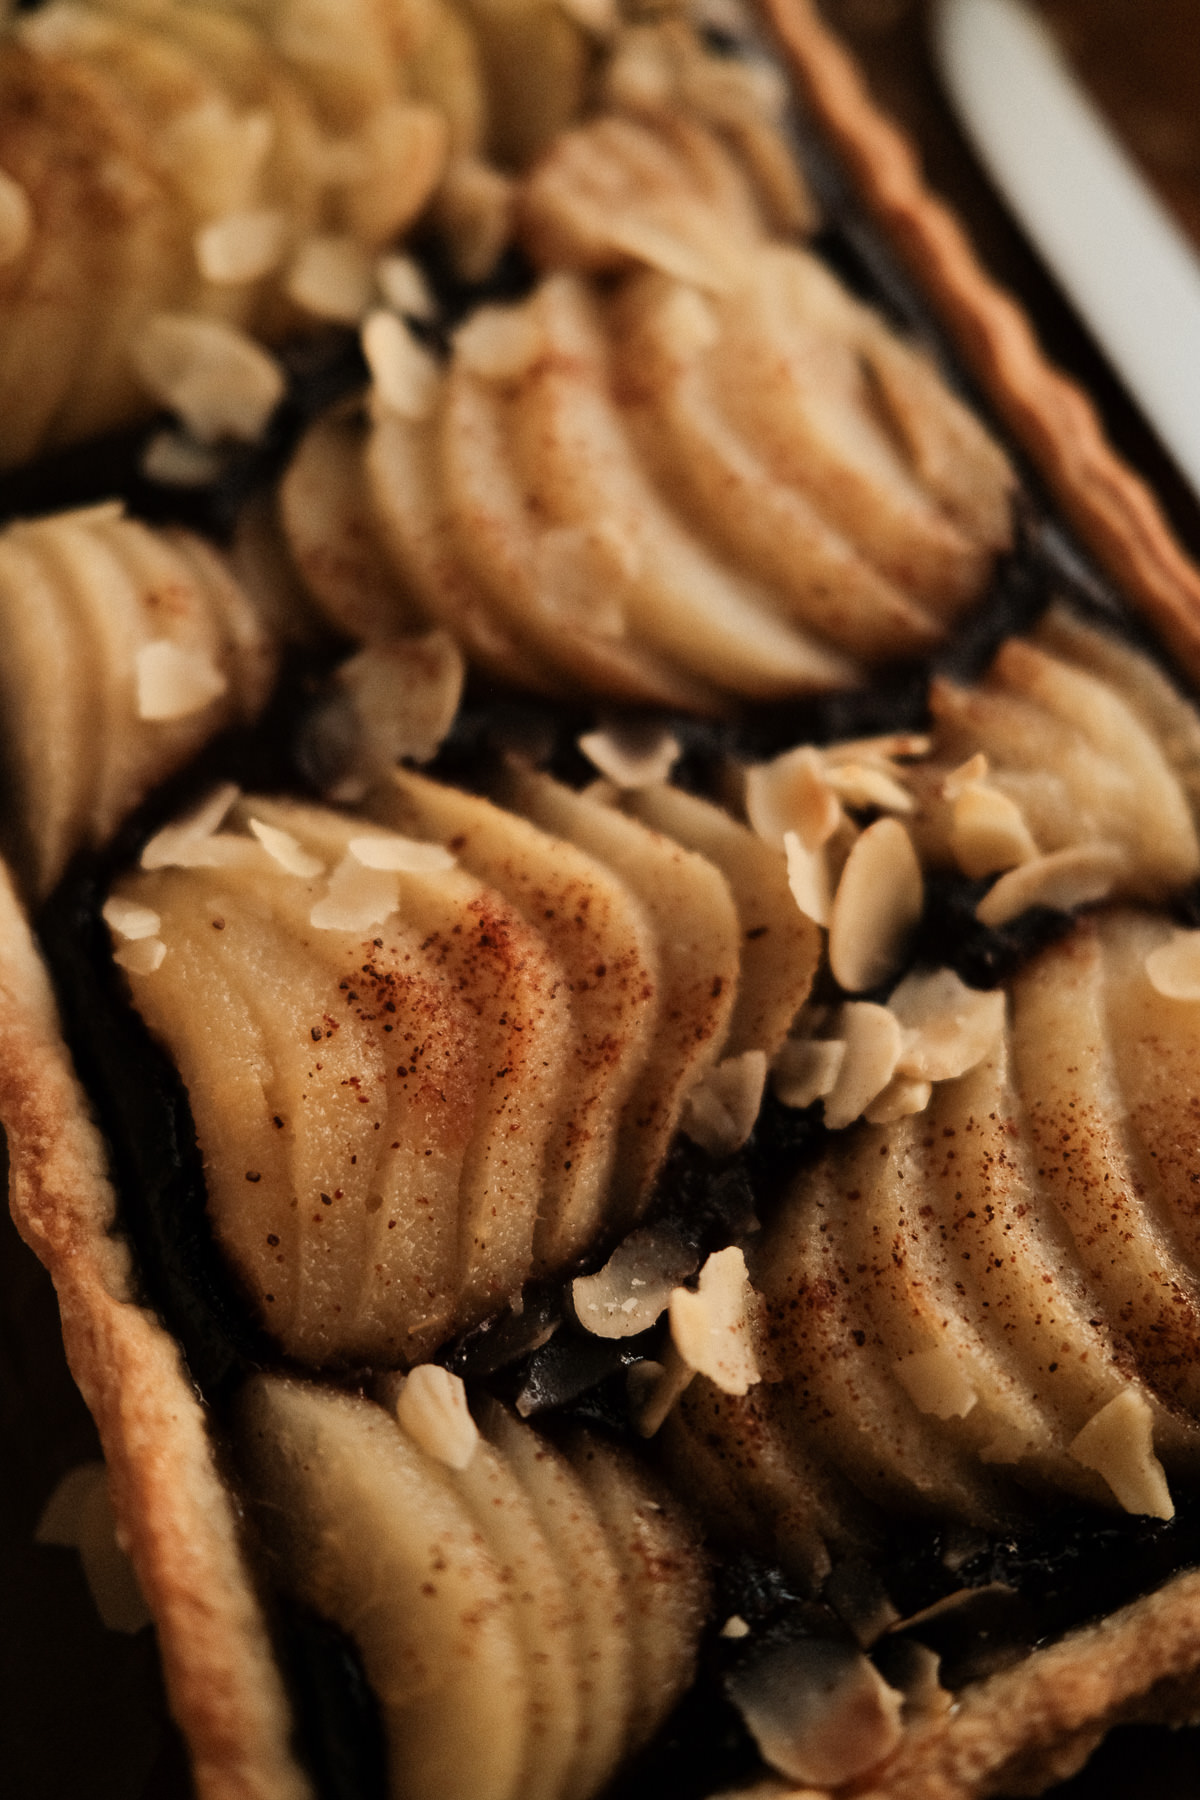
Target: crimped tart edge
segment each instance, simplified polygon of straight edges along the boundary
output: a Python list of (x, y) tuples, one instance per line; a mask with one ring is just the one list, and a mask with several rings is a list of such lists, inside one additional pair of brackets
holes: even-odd
[(1162, 637), (1192, 680), (1200, 681), (1200, 571), (1180, 546), (1151, 490), (1109, 443), (1095, 406), (1078, 385), (1049, 362), (1022, 307), (982, 266), (960, 222), (925, 182), (915, 148), (906, 134), (877, 108), (853, 56), (821, 19), (814, 0), (758, 0), (791, 72), (822, 130), (844, 158), (858, 193), (893, 243), (949, 331), (964, 362), (1091, 552)]
[(130, 1249), (114, 1231), (116, 1204), (102, 1142), (62, 1040), (52, 989), (8, 874), (0, 865), (0, 1013), (5, 1052), (0, 1061), (0, 1117), (9, 1145), (11, 1211), (19, 1232), (47, 1268), (57, 1291), (68, 1363), (100, 1431), (115, 1518), (156, 1621), (170, 1709), (187, 1738), (200, 1800), (311, 1800), (311, 1787), (290, 1751), (291, 1709), (241, 1546), (236, 1503), (218, 1471), (204, 1412), (176, 1345), (155, 1314), (136, 1303)]

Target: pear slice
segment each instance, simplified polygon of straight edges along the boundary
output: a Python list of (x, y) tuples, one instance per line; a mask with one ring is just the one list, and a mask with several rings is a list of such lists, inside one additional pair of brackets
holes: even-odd
[[(241, 587), (228, 562), (205, 540), (182, 528), (167, 528), (157, 535), (192, 581), (204, 607), (218, 625), (222, 646), (222, 666), (228, 678), (232, 711), (246, 721), (255, 719), (266, 703), (278, 665), (278, 648), (257, 608), (257, 598)], [(152, 612), (157, 599), (147, 595), (147, 602)]]
[(160, 968), (148, 973), (126, 972), (134, 1002), (148, 1027), (168, 1048), (184, 1084), (205, 1166), (209, 1210), (217, 1239), (247, 1288), (263, 1324), (286, 1343), (295, 1327), (299, 1302), (300, 1248), (284, 1132), (275, 1128), (267, 1091), (275, 1073), (259, 1024), (250, 1014), (230, 973), (231, 958), (215, 958), (208, 941), (216, 936), (211, 919), (225, 915), (198, 909), (191, 879), (173, 869), (120, 885), (120, 895), (159, 913), (161, 941), (168, 947)]
[(661, 783), (623, 795), (622, 807), (647, 825), (712, 862), (726, 878), (737, 909), (741, 940), (737, 1004), (722, 1052), (729, 1058), (757, 1048), (773, 1058), (809, 994), (822, 951), (819, 928), (800, 911), (790, 888), (784, 856), (713, 803)]
[(634, 1751), (646, 1743), (694, 1678), (697, 1643), (707, 1609), (708, 1589), (693, 1532), (680, 1513), (668, 1505), (663, 1490), (654, 1486), (638, 1463), (599, 1436), (578, 1434), (569, 1441), (568, 1454), (595, 1508), (607, 1540), (614, 1549), (621, 1574), (624, 1604), (629, 1616), (632, 1657), (632, 1706), (626, 1730), (627, 1750)]
[(381, 542), (400, 580), (417, 596), (429, 617), (452, 633), (476, 663), (503, 682), (552, 695), (563, 694), (564, 678), (503, 620), (496, 616), (486, 588), (478, 582), (461, 557), (446, 509), (437, 459), (436, 422), (413, 422), (388, 413), (375, 424), (366, 450), (365, 471), (373, 517)]
[(614, 1774), (625, 1748), (633, 1705), (633, 1660), (630, 1619), (623, 1601), (621, 1569), (581, 1479), (562, 1452), (522, 1424), (494, 1400), (480, 1407), (480, 1426), (525, 1489), (575, 1606), (572, 1618), (576, 1664), (580, 1671), (581, 1723), (572, 1764), (562, 1793), (584, 1800), (599, 1791)]
[(17, 855), (31, 891), (42, 897), (51, 890), (74, 849), (87, 838), (96, 778), (95, 746), (100, 735), (100, 711), (96, 689), (82, 674), (90, 660), (76, 628), (74, 610), (64, 605), (60, 581), (35, 542), (12, 531), (0, 536), (0, 611), (6, 651), (0, 670), (6, 763), (13, 792), (11, 827), (17, 837)]
[(684, 512), (692, 529), (754, 578), (773, 589), (785, 614), (854, 656), (873, 660), (921, 653), (942, 638), (944, 625), (871, 564), (851, 538), (828, 522), (802, 486), (777, 480), (751, 440), (738, 434), (718, 403), (714, 367), (721, 355), (720, 326), (715, 308), (699, 294), (660, 274), (646, 274), (626, 284), (613, 308), (611, 329), (615, 384), (632, 437), (660, 489)]
[(872, 343), (878, 322), (813, 257), (787, 246), (768, 246), (758, 253), (743, 285), (732, 294), (713, 298), (720, 325), (720, 356), (712, 361), (719, 401), (735, 430), (752, 445), (777, 480), (806, 492), (823, 516), (917, 603), (950, 620), (981, 591), (997, 544), (972, 540), (927, 494), (895, 434), (890, 416), (881, 410), (874, 381), (863, 363), (864, 346)]
[(712, 688), (642, 644), (631, 614), (636, 602), (628, 588), (625, 521), (610, 519), (602, 527), (598, 507), (582, 521), (559, 521), (568, 528), (551, 534), (545, 498), (514, 463), (514, 451), (525, 434), (529, 409), (528, 382), (511, 398), (458, 363), (447, 374), (439, 443), (441, 480), (458, 555), (490, 598), (503, 628), (532, 642), (540, 661), (560, 671), (560, 684), (640, 703), (701, 712), (720, 710)]
[[(511, 1594), (529, 1690), (529, 1705), (526, 1753), (517, 1791), (524, 1800), (557, 1800), (569, 1791), (566, 1780), (584, 1722), (572, 1614), (573, 1599), (563, 1573), (542, 1532), (532, 1500), (505, 1457), (485, 1441), (478, 1441), (465, 1468), (450, 1468), (450, 1480)], [(377, 1396), (382, 1404), (391, 1407), (397, 1379), (387, 1378)]]
[[(444, 970), (476, 1017), (486, 1078), (462, 1176), (460, 1314), (464, 1323), (505, 1303), (528, 1278), (546, 1147), (558, 1117), (570, 1042), (569, 983), (544, 942), (500, 896), (457, 867), (430, 874), (397, 874), (400, 917), (422, 937), (422, 954), (432, 967)], [(332, 868), (363, 833), (362, 823), (299, 804), (254, 800), (255, 815), (293, 835)]]
[(505, 166), (520, 169), (532, 161), (583, 109), (591, 59), (589, 42), (570, 14), (551, 0), (456, 0), (477, 44), (487, 102), (487, 144), (491, 156)]
[(361, 419), (343, 410), (324, 415), (305, 433), (279, 487), (280, 517), (291, 557), (308, 593), (335, 627), (356, 641), (376, 642), (421, 625), (422, 613), (410, 603), (376, 541), (361, 475), (366, 428)]
[(560, 1120), (548, 1146), (534, 1250), (536, 1274), (564, 1267), (603, 1235), (622, 1112), (644, 1063), (655, 1027), (658, 953), (648, 922), (628, 891), (601, 862), (560, 837), (551, 837), (511, 812), (408, 771), (399, 771), (366, 804), (371, 814), (402, 833), (453, 845), (461, 863), (507, 899), (545, 940), (567, 974), (571, 995), (572, 1050)]
[(595, 303), (580, 280), (563, 274), (543, 283), (529, 306), (545, 347), (520, 378), (510, 409), (512, 450), (532, 514), (547, 529), (603, 532), (605, 541), (620, 546), (620, 608), (630, 637), (698, 680), (753, 698), (767, 699), (801, 691), (845, 685), (854, 679), (853, 663), (780, 620), (775, 596), (715, 559), (676, 519), (635, 457), (609, 383), (602, 323)]
[(451, 155), (477, 155), (481, 150), (487, 123), (487, 100), (478, 47), (470, 26), (450, 0), (428, 0), (423, 10), (426, 26), (406, 67), (413, 97), (433, 102), (440, 110), (450, 125)]
[(250, 1494), (270, 1522), (269, 1545), (283, 1581), (300, 1599), (353, 1635), (383, 1716), (392, 1800), (517, 1800), (529, 1742), (529, 1682), (512, 1593), (447, 1471), (418, 1449), (382, 1408), (362, 1398), (261, 1375), (246, 1385), (237, 1408), (238, 1455)]
[[(1159, 1001), (1160, 1011), (1188, 1009), (1154, 995), (1144, 972), (1145, 944), (1160, 934), (1107, 932), (1103, 940), (1088, 922), (1075, 930), (1068, 949), (1057, 948), (1024, 971), (1014, 984), (1012, 1039), (1015, 1068), (1037, 1155), (1039, 1186), (1067, 1222), (1092, 1291), (1103, 1297), (1105, 1316), (1119, 1322), (1121, 1337), (1133, 1347), (1139, 1369), (1153, 1385), (1193, 1413), (1200, 1407), (1200, 1374), (1194, 1351), (1200, 1339), (1200, 1294), (1174, 1233), (1158, 1179), (1159, 1159), (1126, 1125), (1126, 1100), (1117, 1076), (1116, 1040), (1131, 1032), (1138, 1052), (1126, 1062), (1141, 1063), (1148, 1055), (1145, 1041), (1137, 1042), (1137, 1025), (1151, 1008), (1135, 1006), (1130, 1020), (1120, 991), (1111, 994), (1104, 950), (1111, 946), (1113, 964), (1120, 970), (1130, 937), (1137, 946), (1129, 958), (1134, 974), (1125, 986)], [(1161, 1134), (1163, 1156), (1173, 1157), (1180, 1139), (1174, 1130)]]
[(676, 1125), (687, 1093), (715, 1061), (726, 1038), (735, 1005), (739, 975), (739, 925), (728, 883), (714, 864), (585, 794), (578, 794), (536, 771), (512, 766), (503, 780), (502, 799), (546, 830), (569, 841), (607, 865), (628, 888), (656, 934), (659, 963), (659, 1005), (654, 1038), (631, 1105), (626, 1108), (619, 1138), (613, 1197), (615, 1219), (631, 1221), (640, 1213)]

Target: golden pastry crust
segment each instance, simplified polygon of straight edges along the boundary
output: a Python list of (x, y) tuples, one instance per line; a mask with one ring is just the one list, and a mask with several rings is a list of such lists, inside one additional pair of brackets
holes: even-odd
[(762, 6), (801, 91), (823, 131), (841, 151), (858, 192), (893, 240), (954, 337), (958, 349), (1000, 416), (1030, 457), (1084, 543), (1161, 634), (1192, 679), (1200, 678), (1200, 572), (1179, 547), (1151, 490), (1110, 447), (1095, 408), (1080, 388), (1049, 363), (1023, 310), (983, 269), (960, 223), (926, 185), (913, 146), (901, 130), (878, 111), (852, 58), (820, 19), (813, 0), (762, 0)]
[(10, 1201), (16, 1226), (55, 1279), (69, 1364), (100, 1430), (117, 1522), (155, 1617), (171, 1709), (188, 1738), (200, 1800), (308, 1800), (312, 1790), (292, 1754), (290, 1709), (241, 1548), (235, 1506), (218, 1472), (204, 1414), (178, 1349), (156, 1316), (135, 1302), (135, 1279), (127, 1247), (115, 1231), (115, 1197), (105, 1167), (104, 1149), (62, 1043), (50, 985), (6, 872), (0, 869), (0, 1013), (4, 1020), (4, 1056), (0, 1061), (0, 1112), (10, 1153)]

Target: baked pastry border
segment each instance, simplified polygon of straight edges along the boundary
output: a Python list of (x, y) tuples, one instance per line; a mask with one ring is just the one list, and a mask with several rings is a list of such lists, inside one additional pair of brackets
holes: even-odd
[[(0, 1116), (10, 1139), (10, 1202), (17, 1227), (55, 1279), (69, 1364), (99, 1427), (117, 1519), (156, 1619), (170, 1705), (187, 1738), (201, 1800), (311, 1800), (311, 1788), (290, 1751), (291, 1711), (239, 1539), (237, 1503), (219, 1475), (204, 1412), (176, 1345), (155, 1315), (137, 1303), (132, 1253), (114, 1232), (116, 1206), (102, 1144), (61, 1038), (51, 987), (6, 872), (0, 870), (0, 1002), (6, 1026), (6, 1056), (0, 1063)], [(821, 127), (845, 158), (859, 193), (910, 266), (999, 416), (1029, 456), (1084, 542), (1164, 638), (1192, 679), (1200, 680), (1200, 574), (1178, 546), (1152, 493), (1107, 443), (1096, 411), (1081, 389), (1049, 365), (1022, 310), (983, 270), (954, 216), (926, 187), (909, 139), (877, 111), (851, 56), (823, 24), (810, 0), (761, 0), (786, 60)], [(1137, 1719), (1181, 1723), (1200, 1717), (1200, 1573), (1189, 1571), (1113, 1615), (1034, 1652), (1018, 1666), (968, 1688), (951, 1713), (912, 1724), (897, 1757), (862, 1800), (961, 1800), (1003, 1790), (1032, 1792), (1077, 1770), (1112, 1723)]]
[(948, 329), (963, 360), (1089, 550), (1163, 638), (1193, 682), (1200, 682), (1200, 571), (1182, 549), (1152, 491), (1109, 444), (1096, 408), (1081, 388), (1049, 362), (1023, 309), (983, 268), (960, 222), (925, 182), (915, 148), (905, 132), (879, 111), (850, 52), (821, 20), (814, 0), (758, 0), (803, 98), (848, 167), (857, 193), (883, 228)]
[(115, 1518), (156, 1621), (170, 1709), (186, 1735), (200, 1800), (311, 1800), (312, 1788), (292, 1755), (290, 1705), (239, 1538), (237, 1504), (220, 1475), (201, 1402), (187, 1374), (180, 1351), (156, 1315), (138, 1303), (132, 1252), (116, 1231), (116, 1198), (106, 1167), (105, 1149), (63, 1043), (52, 988), (7, 871), (0, 864), (0, 1012), (5, 1051), (0, 1061), (0, 1116), (9, 1142), (11, 1211), (19, 1232), (49, 1271), (57, 1292), (68, 1364), (99, 1429)]

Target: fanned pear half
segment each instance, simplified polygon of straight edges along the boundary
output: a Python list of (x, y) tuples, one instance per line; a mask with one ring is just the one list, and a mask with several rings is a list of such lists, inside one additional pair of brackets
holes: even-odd
[[(641, 268), (604, 289), (571, 272), (550, 274), (523, 303), (480, 308), (456, 335), (449, 363), (440, 369), (411, 347), (422, 372), (395, 395), (374, 389), (372, 430), (364, 453), (369, 531), (395, 578), (391, 630), (406, 628), (414, 608), (455, 635), (478, 665), (510, 684), (704, 713), (857, 682), (871, 663), (928, 652), (984, 588), (994, 557), (1009, 544), (1012, 477), (1003, 455), (926, 363), (801, 250), (746, 239), (719, 283)], [(380, 632), (378, 564), (373, 560), (361, 594), (333, 591), (324, 573), (344, 535), (332, 529), (326, 555), (313, 541), (312, 513), (288, 528), (297, 563), (315, 565), (314, 596), (344, 630)], [(288, 482), (295, 488), (320, 455), (331, 428), (317, 425)]]
[(0, 625), (6, 648), (0, 679), (4, 751), (10, 783), (9, 827), (17, 863), (31, 892), (46, 895), (76, 851), (101, 846), (152, 788), (187, 762), (220, 728), (254, 718), (267, 698), (274, 673), (275, 649), (221, 558), (209, 546), (181, 531), (151, 528), (132, 519), (116, 503), (12, 525), (0, 534)]
[(705, 1574), (690, 1526), (678, 1506), (623, 1453), (583, 1433), (560, 1450), (492, 1402), (481, 1411), (482, 1434), (468, 1422), (466, 1449), (445, 1450), (435, 1434), (410, 1435), (402, 1390), (397, 1413), (360, 1397), (261, 1375), (242, 1392), (237, 1411), (237, 1451), (250, 1499), (268, 1525), (274, 1569), (280, 1584), (353, 1636), (381, 1708), (388, 1755), (388, 1800), (590, 1800), (655, 1729), (691, 1680), (707, 1596)]
[(1194, 1477), (1200, 1446), (1200, 1238), (1192, 1177), (1199, 1152), (1194, 1099), (1200, 1068), (1200, 935), (1143, 912), (1097, 913), (1027, 966), (1012, 984), (1004, 1039), (966, 1075), (937, 1084), (926, 1111), (885, 1125), (864, 1125), (834, 1142), (747, 1254), (765, 1305), (765, 1383), (743, 1404), (696, 1383), (671, 1428), (682, 1467), (703, 1438), (699, 1480), (719, 1522), (744, 1526), (812, 1574), (822, 1567), (821, 1541), (843, 1548), (870, 1540), (869, 1513), (829, 1504), (840, 1483), (887, 1509), (955, 1516), (993, 1527), (1026, 1511), (1032, 1495), (1066, 1497), (1164, 1519), (1173, 1515), (1169, 1476)]
[[(643, 1212), (689, 1093), (725, 1052), (771, 1054), (808, 992), (819, 956), (815, 930), (784, 914), (784, 857), (702, 802), (659, 796), (660, 830), (529, 770), (509, 772), (501, 806), (402, 770), (378, 787), (359, 816), (228, 791), (151, 841), (104, 911), (137, 1008), (173, 1057), (188, 1091), (203, 1157), (213, 1228), (262, 1321), (289, 1353), (309, 1363), (408, 1365), (460, 1330), (515, 1301), (528, 1278), (573, 1266), (607, 1246)], [(740, 855), (736, 903), (723, 867)], [(748, 893), (756, 867), (764, 895)]]

